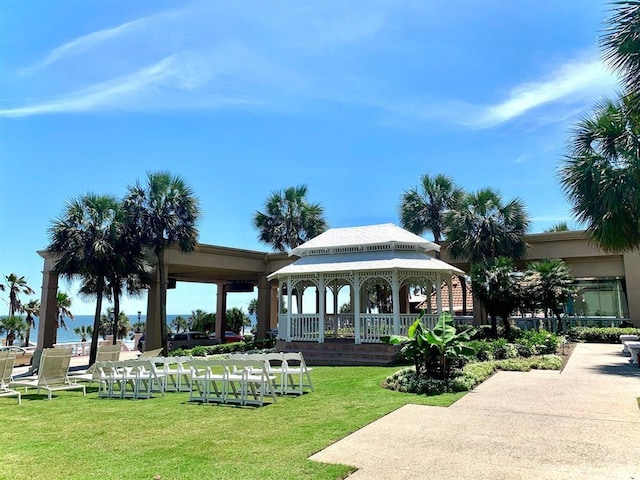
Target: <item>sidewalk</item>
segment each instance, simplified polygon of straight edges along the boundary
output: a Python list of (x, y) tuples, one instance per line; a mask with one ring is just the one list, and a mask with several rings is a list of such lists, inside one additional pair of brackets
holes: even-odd
[(628, 358), (622, 355), (620, 345), (581, 344), (576, 347), (564, 371), (499, 372), (449, 408), (407, 405), (350, 435), (312, 456), (312, 460), (358, 466), (359, 470), (349, 478), (355, 480), (390, 479), (492, 479), (561, 479), (565, 480), (640, 479), (640, 411), (637, 399), (640, 395), (640, 367), (628, 364)]

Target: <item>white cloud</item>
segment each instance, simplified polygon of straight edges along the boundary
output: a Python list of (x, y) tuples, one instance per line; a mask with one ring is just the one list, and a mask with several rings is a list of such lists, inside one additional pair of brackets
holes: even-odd
[(479, 128), (490, 128), (523, 116), (533, 110), (548, 104), (560, 102), (573, 103), (586, 100), (590, 101), (612, 91), (616, 85), (616, 79), (607, 69), (605, 65), (599, 60), (590, 59), (583, 61), (573, 61), (562, 65), (544, 81), (524, 83), (513, 88), (507, 99), (497, 104), (480, 107), (478, 114), (467, 123), (468, 126)]

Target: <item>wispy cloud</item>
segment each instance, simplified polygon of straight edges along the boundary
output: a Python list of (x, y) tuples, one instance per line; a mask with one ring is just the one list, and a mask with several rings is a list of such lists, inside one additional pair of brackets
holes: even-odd
[(79, 55), (90, 50), (96, 46), (111, 39), (116, 38), (143, 25), (150, 19), (148, 18), (143, 18), (119, 25), (115, 27), (96, 31), (86, 35), (78, 37), (50, 51), (44, 58), (33, 65), (24, 69), (21, 74), (33, 74), (47, 67), (64, 58)]
[(574, 61), (563, 64), (543, 81), (525, 83), (512, 88), (507, 99), (496, 104), (479, 107), (478, 114), (469, 121), (466, 125), (477, 128), (490, 128), (523, 116), (540, 107), (553, 103), (561, 102), (572, 103), (585, 100), (592, 101), (595, 96), (599, 96), (612, 91), (616, 85), (616, 79), (599, 59), (590, 59), (582, 61)]

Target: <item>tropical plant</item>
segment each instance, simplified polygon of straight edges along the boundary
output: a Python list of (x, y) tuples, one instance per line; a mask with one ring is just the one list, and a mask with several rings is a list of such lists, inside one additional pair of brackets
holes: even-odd
[(601, 39), (601, 46), (603, 50), (605, 60), (621, 76), (626, 93), (640, 99), (640, 43), (638, 35), (640, 28), (640, 3), (636, 0), (623, 0), (614, 2), (612, 9), (613, 14), (606, 22), (607, 27)]
[(86, 342), (87, 338), (91, 336), (93, 332), (93, 327), (89, 326), (82, 325), (74, 328), (74, 333), (79, 336), (81, 337), (81, 342)]
[(249, 315), (253, 315), (257, 314), (258, 310), (258, 300), (257, 298), (253, 298), (249, 303), (247, 309)]
[(498, 337), (497, 322), (497, 316), (502, 317), (505, 337), (509, 338), (511, 326), (509, 320), (510, 315), (521, 303), (520, 285), (513, 261), (506, 257), (499, 257), (492, 260), (478, 263), (473, 266), (471, 274), (472, 284), (472, 289), (475, 295), (485, 308), (491, 320), (491, 333), (494, 338)]
[(572, 209), (577, 219), (587, 225), (587, 232), (593, 242), (605, 251), (622, 251), (637, 248), (640, 243), (640, 112), (634, 106), (629, 96), (615, 101), (605, 98), (595, 106), (592, 116), (581, 119), (576, 125), (570, 139), (568, 151), (558, 173), (564, 193), (573, 205)]
[(87, 194), (73, 199), (66, 203), (63, 215), (53, 221), (50, 230), (50, 243), (47, 250), (56, 257), (55, 271), (68, 279), (80, 278), (82, 282), (80, 290), (82, 296), (96, 297), (96, 304), (91, 348), (89, 362), (94, 362), (96, 356), (103, 297), (113, 298), (115, 309), (119, 311), (119, 299), (124, 284), (139, 285), (144, 271), (144, 263), (141, 246), (134, 234), (135, 230), (130, 225), (120, 202), (114, 196)]
[(216, 316), (215, 313), (209, 313), (200, 309), (198, 309), (191, 312), (188, 321), (189, 327), (191, 330), (204, 332), (205, 333), (211, 333), (215, 331)]
[[(225, 318), (226, 328), (232, 331), (237, 334), (239, 334), (243, 326), (250, 326), (251, 324), (250, 318), (245, 313), (241, 308), (234, 307), (226, 311)], [(221, 336), (224, 337), (224, 332), (221, 332)]]
[(561, 260), (555, 260), (546, 259), (539, 261), (530, 263), (522, 281), (523, 295), (528, 295), (534, 298), (546, 312), (550, 310), (552, 314), (558, 321), (558, 328), (564, 332), (565, 328), (561, 315), (564, 310), (564, 305), (569, 298), (576, 293), (576, 288), (572, 285), (574, 280), (567, 265)]
[(442, 243), (444, 228), (444, 217), (447, 212), (457, 206), (464, 196), (464, 191), (456, 185), (450, 177), (440, 174), (433, 176), (425, 174), (420, 177), (420, 185), (409, 189), (403, 193), (400, 205), (400, 222), (403, 228), (417, 235), (422, 235), (425, 231), (429, 231), (433, 234), (434, 242), (438, 244)]
[[(108, 307), (105, 313), (102, 314), (100, 318), (99, 329), (99, 333), (105, 340), (107, 335), (111, 335), (117, 340), (125, 337), (132, 328), (128, 317), (124, 311), (120, 311), (117, 322), (115, 318), (115, 307)], [(113, 335), (114, 331), (118, 334)]]
[(146, 185), (138, 183), (129, 187), (129, 191), (124, 201), (124, 206), (129, 216), (130, 221), (138, 233), (141, 244), (148, 246), (153, 252), (156, 258), (156, 264), (160, 290), (160, 326), (161, 342), (164, 353), (168, 352), (167, 343), (166, 301), (167, 297), (167, 284), (165, 271), (164, 252), (167, 247), (177, 245), (182, 252), (189, 252), (197, 249), (198, 233), (197, 223), (200, 216), (198, 201), (193, 191), (181, 177), (167, 172), (147, 173)]
[(544, 230), (545, 233), (558, 232), (570, 231), (570, 229), (568, 223), (563, 221), (556, 224), (547, 229)]
[(258, 238), (261, 242), (271, 245), (275, 250), (284, 252), (288, 249), (293, 249), (310, 239), (324, 232), (327, 228), (327, 222), (324, 216), (323, 207), (318, 203), (309, 203), (306, 198), (307, 186), (303, 185), (295, 187), (288, 187), (283, 190), (272, 192), (265, 202), (264, 207), (264, 212), (256, 211), (253, 220), (254, 226), (259, 232)]
[(170, 324), (173, 329), (175, 329), (175, 333), (179, 333), (181, 329), (183, 331), (187, 331), (189, 328), (189, 322), (184, 317), (180, 316), (176, 316), (171, 322)]
[(23, 338), (27, 327), (25, 320), (21, 317), (16, 315), (9, 315), (11, 316), (0, 317), (0, 329), (6, 332), (6, 344), (11, 346), (17, 337)]
[(25, 321), (27, 325), (27, 328), (25, 332), (25, 345), (29, 347), (30, 341), (30, 337), (31, 329), (36, 327), (35, 321), (34, 317), (39, 317), (40, 313), (40, 302), (34, 299), (30, 301), (23, 305), (23, 310), (26, 314)]
[(467, 259), (473, 264), (501, 256), (517, 259), (525, 257), (527, 246), (524, 237), (529, 227), (530, 222), (524, 206), (521, 200), (516, 198), (504, 203), (500, 195), (492, 189), (482, 189), (474, 193), (467, 194), (455, 209), (448, 211), (445, 217), (445, 223), (447, 230), (448, 249), (454, 259), (460, 260)]
[(381, 337), (383, 342), (395, 345), (402, 345), (401, 353), (406, 357), (413, 358), (416, 371), (419, 375), (424, 375), (428, 377), (444, 379), (450, 376), (452, 363), (460, 359), (474, 355), (475, 351), (463, 343), (470, 340), (471, 327), (457, 332), (452, 315), (446, 312), (441, 314), (433, 329), (427, 329), (422, 324), (422, 315), (408, 328), (408, 336), (397, 336)]
[(56, 314), (54, 334), (53, 343), (57, 343), (57, 329), (60, 328), (68, 329), (65, 318), (73, 319), (74, 317), (70, 309), (72, 303), (72, 299), (67, 293), (58, 291), (56, 297)]
[(24, 276), (19, 276), (14, 273), (5, 276), (5, 284), (9, 294), (9, 316), (13, 316), (17, 313), (22, 313), (22, 304), (19, 298), (21, 294), (32, 295), (36, 292), (28, 285)]

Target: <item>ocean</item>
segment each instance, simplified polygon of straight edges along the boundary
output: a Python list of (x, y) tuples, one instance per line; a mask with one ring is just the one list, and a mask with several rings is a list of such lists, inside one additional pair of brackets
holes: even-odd
[[(74, 333), (74, 328), (82, 326), (89, 326), (93, 327), (94, 319), (94, 315), (75, 315), (73, 319), (64, 319), (68, 329), (59, 328), (57, 334), (57, 343), (63, 343), (78, 342), (81, 340), (80, 336)], [(30, 338), (30, 342), (35, 344), (37, 341), (37, 337), (38, 333), (37, 328), (39, 325), (39, 320), (36, 316), (36, 329), (31, 329)], [(167, 314), (167, 322), (170, 323), (175, 317), (180, 316), (187, 318), (191, 315), (189, 314)], [(127, 315), (130, 324), (132, 325), (138, 321), (138, 315)], [(255, 316), (249, 315), (253, 325), (256, 321)], [(146, 315), (141, 315), (140, 321), (146, 322)], [(250, 330), (248, 326), (246, 330)]]

